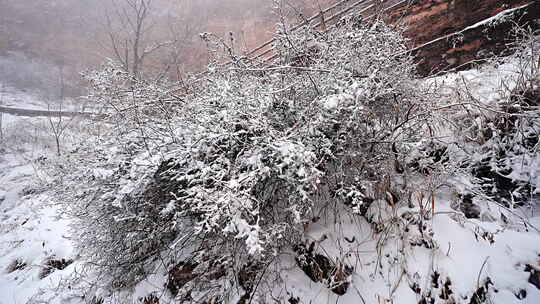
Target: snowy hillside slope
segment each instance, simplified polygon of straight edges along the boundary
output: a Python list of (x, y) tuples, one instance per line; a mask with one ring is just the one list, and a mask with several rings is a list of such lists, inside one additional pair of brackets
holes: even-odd
[[(303, 244), (277, 257), (268, 270), (274, 280), (259, 282), (268, 291), (266, 300), (293, 303), (399, 303), (455, 303), (540, 304), (540, 269), (540, 247), (540, 209), (520, 207), (510, 208), (481, 201), (474, 201), (479, 207), (477, 218), (467, 218), (457, 205), (462, 198), (450, 187), (432, 188), (436, 181), (417, 177), (407, 182), (408, 187), (415, 190), (416, 205), (397, 207), (383, 200), (373, 202), (363, 217), (353, 214), (343, 206), (336, 205), (313, 212), (321, 216), (305, 227), (306, 237)], [(26, 142), (22, 153), (11, 147), (0, 151), (0, 304), (43, 303), (89, 303), (94, 296), (100, 297), (104, 303), (142, 303), (145, 297), (152, 295), (159, 301), (144, 303), (176, 303), (166, 287), (167, 269), (160, 268), (132, 289), (127, 290), (120, 296), (93, 289), (96, 294), (80, 292), (77, 288), (85, 285), (75, 278), (83, 263), (74, 249), (69, 230), (70, 222), (46, 188), (40, 186), (47, 177), (40, 169), (39, 162), (47, 162), (47, 158), (40, 158), (40, 153), (49, 156), (47, 151), (31, 150)], [(504, 93), (501, 87), (513, 88), (521, 70), (521, 59), (515, 57), (506, 62), (425, 80), (424, 84), (441, 86), (441, 104), (455, 97), (456, 92), (466, 86), (473, 97), (489, 105), (500, 101)], [(319, 274), (312, 279), (299, 266), (311, 263), (322, 256), (335, 265), (348, 265), (341, 268), (342, 281), (326, 282)], [(457, 186), (466, 181), (453, 177), (444, 183)], [(235, 303), (242, 299), (239, 290), (237, 297), (230, 302)], [(348, 291), (343, 295), (337, 295), (344, 287)]]
[[(43, 100), (36, 96), (25, 92), (21, 92), (6, 86), (0, 83), (0, 106), (17, 108), (34, 109), (47, 109), (47, 104)], [(15, 116), (6, 114), (4, 113), (0, 113), (2, 116), (2, 127), (5, 129), (9, 128), (11, 124), (17, 121), (21, 120)]]
[[(51, 156), (53, 143), (47, 121), (41, 118), (31, 118), (2, 114), (2, 125), (3, 137), (0, 143), (0, 299), (0, 304), (28, 303), (38, 296), (48, 298), (54, 295), (59, 283), (71, 271), (69, 266), (63, 270), (56, 269), (60, 265), (54, 261), (73, 260), (72, 244), (68, 237), (68, 220), (63, 216), (58, 204), (52, 201), (46, 187), (46, 175), (37, 169), (37, 162)], [(1, 105), (29, 109), (46, 109), (47, 105), (39, 97), (12, 89), (3, 87), (1, 98)]]
[[(54, 111), (80, 111), (83, 107), (78, 99), (66, 98), (62, 103), (57, 96), (44, 96), (24, 91), (19, 91), (13, 88), (0, 83), (0, 107), (11, 109), (31, 110)], [(15, 116), (4, 112), (0, 108), (0, 114), (3, 114), (4, 124), (8, 124), (11, 121), (15, 120)]]
[(58, 270), (50, 267), (52, 260), (73, 259), (73, 255), (71, 243), (67, 238), (67, 220), (63, 217), (54, 203), (39, 185), (34, 169), (30, 163), (25, 159), (12, 154), (2, 154), (0, 158), (0, 292), (0, 304), (28, 303), (33, 297), (38, 295), (47, 297), (51, 296), (64, 276), (71, 271), (69, 267), (63, 270)]
[(47, 105), (43, 98), (31, 93), (20, 91), (8, 86), (4, 85), (0, 83), (0, 95), (2, 102), (2, 106), (13, 107), (31, 109), (46, 109)]

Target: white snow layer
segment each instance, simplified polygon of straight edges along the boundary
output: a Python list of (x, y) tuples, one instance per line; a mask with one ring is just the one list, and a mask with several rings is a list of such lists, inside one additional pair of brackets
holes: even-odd
[[(56, 206), (51, 202), (46, 193), (40, 193), (39, 188), (36, 184), (33, 167), (25, 160), (12, 154), (0, 155), (0, 304), (10, 304), (27, 303), (35, 298), (46, 299), (48, 303), (57, 303), (55, 291), (64, 278), (73, 271), (74, 263), (63, 270), (57, 270), (40, 280), (40, 275), (45, 271), (47, 261), (51, 259), (64, 259), (68, 260), (73, 258), (73, 247), (67, 237), (67, 226), (68, 222), (61, 214)], [(22, 265), (20, 269), (13, 270), (13, 265), (17, 262)]]

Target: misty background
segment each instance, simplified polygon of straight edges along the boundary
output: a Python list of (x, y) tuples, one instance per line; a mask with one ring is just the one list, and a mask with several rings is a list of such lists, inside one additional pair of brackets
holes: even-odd
[[(65, 95), (78, 96), (84, 93), (85, 84), (80, 75), (82, 71), (96, 69), (107, 60), (111, 59), (125, 66), (126, 70), (145, 78), (160, 78), (175, 81), (187, 73), (201, 71), (208, 62), (209, 58), (206, 46), (198, 34), (209, 31), (228, 40), (233, 34), (235, 51), (240, 54), (271, 38), (277, 19), (273, 9), (275, 3), (271, 0), (0, 0), (0, 85), (5, 86), (51, 98), (58, 94), (60, 84), (63, 79)], [(305, 0), (290, 0), (282, 5), (289, 10), (289, 23), (300, 22), (299, 14), (310, 15), (327, 6), (330, 0), (311, 1)], [(141, 21), (140, 31), (136, 36), (137, 20)]]

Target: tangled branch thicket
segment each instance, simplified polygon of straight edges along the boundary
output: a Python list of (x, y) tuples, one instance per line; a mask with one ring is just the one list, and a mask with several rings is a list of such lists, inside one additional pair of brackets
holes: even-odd
[(463, 162), (469, 165), (468, 171), (472, 175), (471, 184), (465, 190), (482, 200), (512, 209), (518, 206), (530, 207), (538, 198), (540, 179), (538, 168), (540, 160), (539, 153), (540, 115), (540, 55), (538, 48), (540, 41), (539, 32), (528, 28), (515, 26), (514, 30), (517, 42), (509, 48), (514, 55), (508, 58), (493, 58), (493, 65), (503, 65), (511, 62), (514, 70), (511, 76), (500, 77), (499, 100), (480, 100), (471, 93), (465, 81), (456, 102), (468, 101), (467, 118), (461, 121), (455, 133), (460, 134), (461, 150), (468, 156), (460, 160), (463, 167)]
[[(280, 58), (272, 66), (260, 66), (234, 55), (232, 64), (223, 65), (218, 57), (206, 74), (184, 90), (186, 94), (180, 98), (162, 86), (135, 81), (111, 64), (104, 71), (88, 74), (94, 89), (92, 99), (115, 109), (108, 117), (115, 130), (98, 145), (81, 147), (78, 167), (65, 169), (77, 173), (79, 184), (69, 193), (77, 199), (69, 208), (77, 219), (74, 225), (80, 251), (95, 269), (101, 272), (111, 287), (129, 286), (148, 275), (161, 263), (170, 268), (180, 261), (189, 266), (199, 281), (212, 282), (206, 289), (216, 291), (203, 296), (225, 297), (233, 292), (230, 286), (234, 271), (245, 268), (246, 255), (252, 265), (265, 265), (286, 248), (299, 242), (316, 206), (340, 202), (352, 207), (350, 212), (361, 212), (368, 186), (385, 181), (385, 173), (395, 169), (400, 157), (421, 141), (430, 124), (430, 92), (418, 85), (413, 60), (406, 52), (405, 41), (398, 29), (378, 21), (367, 23), (348, 17), (330, 32), (319, 32), (307, 26), (291, 34), (284, 24), (279, 29), (275, 46)], [(175, 293), (197, 297), (194, 287), (187, 283), (175, 287)], [(208, 44), (219, 46), (219, 40)]]

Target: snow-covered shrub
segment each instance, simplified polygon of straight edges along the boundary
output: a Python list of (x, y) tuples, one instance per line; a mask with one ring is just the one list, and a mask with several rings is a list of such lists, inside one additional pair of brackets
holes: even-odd
[(533, 197), (538, 195), (537, 190), (540, 186), (539, 172), (540, 158), (538, 151), (538, 146), (540, 135), (540, 99), (539, 78), (532, 87), (514, 89), (506, 100), (500, 105), (498, 114), (489, 118), (484, 122), (485, 126), (481, 131), (486, 141), (474, 155), (477, 161), (473, 165), (472, 172), (475, 177), (480, 188), (487, 198), (494, 200), (508, 207), (518, 204), (530, 203)]
[[(134, 141), (130, 144), (125, 141), (126, 146), (119, 149), (117, 141), (91, 138), (87, 143), (66, 154), (61, 161), (56, 161), (55, 168), (41, 168), (57, 174), (57, 193), (65, 203), (65, 210), (74, 217), (73, 231), (76, 236), (76, 245), (81, 255), (90, 261), (104, 275), (103, 280), (108, 279), (105, 283), (121, 285), (120, 277), (130, 281), (144, 277), (141, 272), (146, 260), (140, 256), (148, 253), (148, 247), (159, 242), (161, 238), (166, 238), (166, 232), (156, 237), (151, 231), (158, 233), (160, 221), (150, 222), (150, 218), (137, 216), (143, 206), (138, 200), (142, 187), (149, 183), (147, 177), (149, 168), (153, 168), (151, 159), (145, 159), (144, 146)], [(49, 160), (44, 166), (53, 164)]]
[(150, 142), (157, 142), (161, 144), (173, 140), (174, 135), (170, 125), (172, 118), (182, 116), (177, 110), (182, 104), (181, 99), (168, 89), (165, 84), (147, 81), (140, 79), (135, 79), (127, 73), (114, 62), (108, 61), (97, 71), (88, 71), (82, 74), (90, 86), (90, 91), (86, 98), (91, 109), (96, 113), (100, 113), (99, 119), (108, 123), (115, 131), (116, 137), (125, 137), (137, 140), (151, 146)]
[[(519, 88), (513, 91), (508, 101), (501, 106), (503, 114), (496, 118), (489, 121), (484, 131), (487, 141), (484, 147), (485, 155), (480, 168), (495, 173), (492, 184), (487, 187), (488, 195), (495, 193), (501, 196), (502, 202), (506, 205), (527, 202), (540, 186), (539, 172), (540, 158), (538, 151), (538, 146), (540, 135), (540, 113), (539, 109), (540, 103), (540, 78), (534, 86), (527, 88)], [(474, 172), (481, 177), (488, 172)]]
[[(495, 75), (492, 80), (487, 77), (486, 81), (494, 82), (490, 91), (483, 94), (474, 90), (474, 82), (464, 79), (459, 81), (460, 87), (457, 92), (456, 104), (461, 104), (463, 108), (453, 118), (457, 128), (449, 127), (457, 144), (453, 148), (454, 152), (451, 157), (453, 166), (461, 168), (462, 181), (458, 183), (458, 191), (462, 193), (462, 204), (470, 205), (472, 196), (477, 201), (495, 203), (506, 208), (533, 203), (538, 197), (540, 182), (538, 143), (540, 131), (540, 88), (540, 76), (539, 72), (540, 56), (538, 52), (539, 35), (518, 28), (519, 38), (514, 47), (514, 55), (504, 58), (493, 58), (491, 63), (482, 68), (488, 73), (491, 68), (500, 66), (509, 71), (502, 75)], [(474, 207), (474, 217), (478, 217), (480, 212), (478, 207)]]
[[(217, 61), (209, 66), (209, 71), (192, 83), (181, 98), (162, 87), (132, 80), (110, 65), (103, 73), (92, 74), (94, 93), (91, 97), (110, 106), (105, 112), (115, 126), (117, 144), (108, 150), (104, 148), (77, 169), (81, 181), (71, 210), (78, 219), (75, 232), (79, 236), (81, 252), (91, 263), (111, 277), (117, 288), (126, 286), (146, 276), (163, 252), (168, 252), (165, 266), (192, 265), (193, 277), (202, 280), (222, 279), (221, 292), (226, 293), (232, 268), (246, 269), (245, 256), (249, 257), (251, 268), (262, 268), (286, 247), (298, 243), (306, 226), (315, 219), (314, 208), (337, 203), (350, 203), (355, 211), (360, 210), (366, 196), (388, 195), (385, 191), (369, 192), (370, 187), (388, 179), (400, 157), (422, 138), (430, 120), (429, 106), (430, 94), (417, 84), (412, 57), (404, 55), (405, 41), (398, 30), (378, 21), (367, 24), (347, 18), (333, 31), (325, 33), (306, 27), (291, 34), (284, 25), (280, 28), (275, 46), (280, 58), (273, 64), (262, 66), (234, 55), (232, 64), (224, 65)], [(228, 269), (221, 276), (205, 275), (204, 270), (215, 260), (222, 260)], [(179, 294), (195, 296), (193, 284), (183, 282)], [(182, 263), (188, 257), (194, 261)]]
[(396, 55), (406, 49), (401, 35), (383, 23), (361, 24), (352, 19), (344, 21), (341, 27), (328, 34), (314, 31), (307, 27), (291, 35), (282, 27), (275, 46), (280, 56), (279, 62), (269, 67), (254, 67), (241, 60), (227, 66), (214, 65), (195, 91), (186, 107), (193, 113), (193, 129), (189, 131), (188, 140), (174, 152), (175, 165), (169, 172), (174, 179), (184, 181), (187, 186), (176, 193), (175, 209), (181, 214), (197, 218), (196, 232), (245, 241), (247, 253), (253, 256), (267, 255), (301, 236), (303, 226), (309, 223), (313, 205), (347, 200), (342, 190), (359, 187), (361, 182), (376, 183), (391, 169), (396, 157), (395, 150), (406, 151), (409, 143), (420, 139), (429, 116), (425, 111), (428, 96), (415, 85), (414, 66), (410, 57)]

